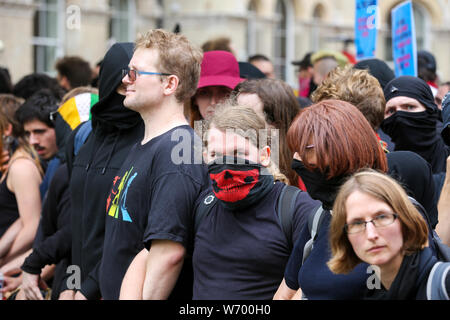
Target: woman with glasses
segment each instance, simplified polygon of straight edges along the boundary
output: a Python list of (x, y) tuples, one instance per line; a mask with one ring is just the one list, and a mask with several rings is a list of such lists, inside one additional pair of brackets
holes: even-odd
[[(367, 263), (380, 272), (376, 281), (366, 289), (366, 298), (395, 300), (400, 299), (427, 299), (427, 283), (431, 271), (437, 262), (428, 245), (428, 226), (401, 186), (391, 177), (372, 170), (366, 170), (355, 174), (341, 188), (334, 204), (330, 233), (330, 238), (332, 257), (327, 264), (332, 272), (339, 274), (346, 274), (352, 271), (361, 262)], [(439, 283), (439, 287), (448, 298), (450, 291), (450, 271)], [(450, 270), (450, 264), (446, 264), (447, 271)]]
[(295, 245), (286, 267), (284, 278), (273, 299), (295, 299), (303, 296), (309, 299), (361, 299), (366, 285), (367, 275), (367, 265), (359, 264), (349, 275), (336, 275), (331, 272), (326, 264), (330, 257), (329, 238), (328, 228), (331, 220), (333, 204), (338, 190), (347, 178), (352, 174), (363, 168), (370, 168), (387, 172), (387, 162), (386, 157), (376, 136), (368, 121), (356, 107), (346, 102), (337, 100), (324, 100), (316, 104), (301, 110), (289, 128), (287, 138), (289, 148), (295, 152), (292, 167), (302, 179), (311, 198), (322, 201), (323, 216), (313, 248), (307, 258), (303, 261), (304, 249), (307, 243), (311, 238), (311, 232), (308, 225), (303, 228)]

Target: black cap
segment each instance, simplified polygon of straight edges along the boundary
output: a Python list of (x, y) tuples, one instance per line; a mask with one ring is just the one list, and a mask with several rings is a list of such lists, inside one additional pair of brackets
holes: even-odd
[(429, 52), (424, 50), (421, 50), (417, 52), (417, 58), (418, 68), (423, 67), (433, 73), (436, 73), (436, 61), (433, 55)]
[(259, 79), (266, 78), (266, 75), (255, 66), (253, 64), (246, 62), (239, 62), (240, 77), (246, 79)]
[(294, 65), (298, 66), (302, 69), (305, 69), (309, 67), (312, 67), (311, 58), (311, 54), (312, 56), (313, 52), (309, 52), (304, 56), (302, 60), (297, 60), (290, 62)]

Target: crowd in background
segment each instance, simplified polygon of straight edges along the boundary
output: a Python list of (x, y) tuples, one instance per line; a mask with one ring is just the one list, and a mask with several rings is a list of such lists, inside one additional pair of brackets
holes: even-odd
[[(12, 85), (7, 65), (0, 69), (0, 157), (0, 278), (3, 298), (23, 300), (62, 299), (212, 299), (221, 300), (322, 299), (447, 299), (450, 291), (449, 255), (450, 235), (450, 139), (450, 82), (439, 78), (438, 64), (431, 52), (418, 51), (418, 76), (396, 76), (386, 63), (378, 59), (355, 61), (351, 53), (326, 50), (309, 53), (293, 64), (298, 66), (298, 91), (276, 77), (271, 60), (262, 54), (254, 54), (246, 61), (237, 61), (230, 38), (212, 39), (198, 48), (182, 35), (160, 30), (151, 30), (133, 43), (115, 43), (93, 69), (82, 57), (66, 56), (55, 62), (56, 78), (33, 72)], [(368, 268), (376, 265), (378, 286), (367, 288)]]

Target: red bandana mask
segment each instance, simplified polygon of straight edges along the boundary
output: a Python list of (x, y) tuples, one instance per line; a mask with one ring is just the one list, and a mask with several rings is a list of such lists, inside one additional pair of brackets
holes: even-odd
[(265, 168), (259, 164), (250, 162), (249, 161), (232, 157), (224, 157), (222, 162), (216, 161), (209, 164), (208, 167), (211, 181), (212, 179), (213, 192), (223, 205), (232, 210), (246, 207), (258, 201), (269, 192), (273, 184), (273, 176), (267, 173), (261, 174)]

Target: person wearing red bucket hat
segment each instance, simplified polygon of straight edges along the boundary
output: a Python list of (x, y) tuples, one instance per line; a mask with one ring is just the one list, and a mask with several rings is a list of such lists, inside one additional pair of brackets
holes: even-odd
[(198, 84), (196, 93), (190, 101), (189, 110), (189, 120), (192, 127), (194, 127), (194, 122), (200, 120), (210, 118), (214, 113), (215, 105), (224, 100), (239, 83), (245, 80), (240, 77), (239, 65), (238, 62), (232, 53), (224, 51), (209, 51), (204, 53), (203, 59), (201, 65), (201, 70), (200, 79)]

